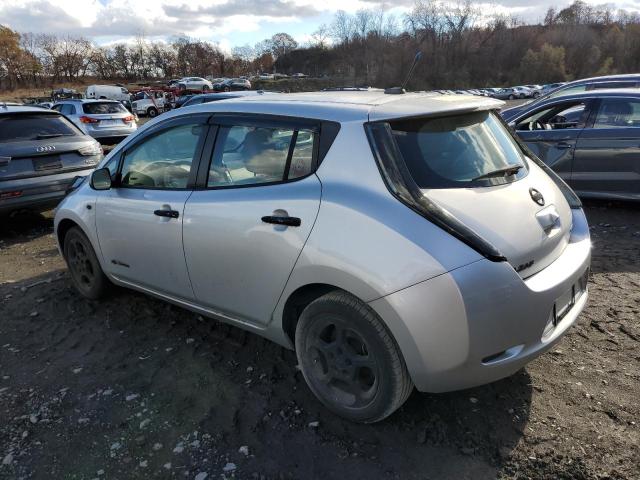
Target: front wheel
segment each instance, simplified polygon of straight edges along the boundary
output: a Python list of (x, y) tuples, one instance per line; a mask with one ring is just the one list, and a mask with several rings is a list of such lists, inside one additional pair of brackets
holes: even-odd
[(109, 291), (110, 283), (100, 265), (94, 250), (89, 240), (79, 227), (73, 227), (65, 234), (63, 249), (64, 257), (69, 269), (73, 283), (79, 293), (87, 298), (95, 300), (104, 296)]
[(204, 92), (209, 91), (209, 86), (207, 85), (203, 85), (202, 90)]
[(151, 118), (153, 118), (157, 116), (158, 112), (158, 110), (154, 107), (152, 107), (147, 110), (147, 115)]
[(365, 423), (372, 423), (386, 418), (405, 402), (413, 388), (405, 363), (399, 348), (381, 320), (369, 306), (346, 292), (333, 291), (311, 302), (301, 314), (295, 334), (295, 347), (301, 370), (309, 387), (316, 396), (328, 409), (349, 420)]
[(510, 94), (508, 98), (510, 99), (508, 100), (514, 100), (514, 98), (515, 98), (513, 94)]

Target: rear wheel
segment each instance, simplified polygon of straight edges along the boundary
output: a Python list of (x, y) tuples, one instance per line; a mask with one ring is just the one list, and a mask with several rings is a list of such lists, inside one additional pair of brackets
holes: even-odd
[(154, 107), (150, 107), (147, 111), (147, 115), (151, 118), (153, 118), (158, 115), (158, 110)]
[(393, 338), (374, 311), (367, 305), (346, 292), (333, 291), (315, 300), (306, 307), (300, 316), (295, 335), (296, 352), (302, 372), (311, 390), (326, 407), (338, 415), (353, 421), (368, 423), (379, 421), (391, 414), (405, 402), (413, 388), (403, 357)]
[(225, 92), (230, 92), (231, 90), (229, 86), (225, 86), (224, 89)]
[(202, 90), (204, 92), (208, 91), (209, 90), (209, 86), (207, 85), (203, 85)]
[(65, 235), (63, 248), (65, 260), (68, 266), (74, 286), (84, 296), (90, 299), (97, 299), (103, 297), (107, 292), (111, 284), (105, 275), (100, 265), (93, 248), (89, 240), (79, 227), (73, 227)]
[(515, 98), (513, 94), (510, 94), (509, 96), (509, 100), (513, 100)]

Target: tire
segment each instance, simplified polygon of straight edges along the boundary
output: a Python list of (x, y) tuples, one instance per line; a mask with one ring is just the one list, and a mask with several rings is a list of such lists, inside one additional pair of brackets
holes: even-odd
[(533, 98), (539, 98), (541, 94), (539, 93), (541, 92), (536, 92), (533, 94)]
[(209, 91), (209, 87), (207, 85), (203, 85), (202, 90), (204, 92)]
[(514, 100), (514, 98), (515, 98), (513, 94), (510, 94), (509, 96), (509, 100)]
[(147, 109), (147, 115), (151, 118), (153, 118), (157, 116), (158, 112), (157, 108), (153, 107), (151, 107)]
[(230, 92), (231, 90), (232, 89), (228, 86), (225, 86), (224, 89), (225, 92)]
[(323, 295), (309, 304), (300, 315), (295, 334), (295, 344), (298, 361), (307, 384), (316, 397), (332, 412), (351, 421), (369, 423), (380, 421), (390, 415), (404, 403), (414, 388), (399, 347), (377, 314), (367, 305), (348, 293), (337, 290)]
[(95, 300), (104, 297), (109, 291), (111, 284), (102, 269), (90, 241), (84, 233), (79, 227), (73, 227), (65, 234), (63, 250), (64, 257), (70, 272), (73, 284), (80, 294), (89, 299)]

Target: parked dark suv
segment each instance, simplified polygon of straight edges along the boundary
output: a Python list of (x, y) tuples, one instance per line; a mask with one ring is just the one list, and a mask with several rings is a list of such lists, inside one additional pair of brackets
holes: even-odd
[(251, 85), (250, 81), (246, 79), (236, 78), (231, 78), (215, 84), (213, 86), (214, 91), (220, 92), (224, 91), (226, 92), (230, 91), (247, 90), (251, 90)]
[(531, 151), (552, 168), (582, 197), (592, 197), (629, 200), (640, 200), (640, 89), (611, 89), (607, 90), (595, 90), (553, 98), (531, 105), (510, 121), (510, 125)]
[(70, 121), (58, 112), (35, 107), (19, 106), (7, 106), (0, 103), (0, 215), (27, 208), (41, 210), (45, 210), (56, 205), (65, 195), (66, 191), (77, 178), (87, 176), (103, 156), (102, 148), (96, 140), (86, 135)]

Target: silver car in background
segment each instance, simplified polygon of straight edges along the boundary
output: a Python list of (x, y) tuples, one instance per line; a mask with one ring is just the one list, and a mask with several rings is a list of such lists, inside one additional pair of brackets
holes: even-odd
[(488, 383), (512, 374), (557, 343), (585, 307), (591, 247), (587, 222), (576, 195), (537, 158), (529, 158), (495, 112), (503, 103), (486, 97), (427, 94), (387, 94), (381, 91), (263, 95), (210, 103), (174, 111), (150, 122), (112, 151), (88, 181), (64, 200), (55, 217), (55, 234), (78, 291), (89, 298), (101, 298), (111, 283), (132, 288), (256, 333), (296, 351), (300, 368), (312, 392), (333, 412), (357, 422), (380, 421), (401, 406), (415, 387), (422, 392), (445, 392)]
[(104, 144), (118, 143), (138, 129), (135, 117), (119, 101), (105, 100), (91, 100), (77, 99), (75, 100), (66, 100), (55, 103), (51, 108), (63, 114), (84, 132)]

